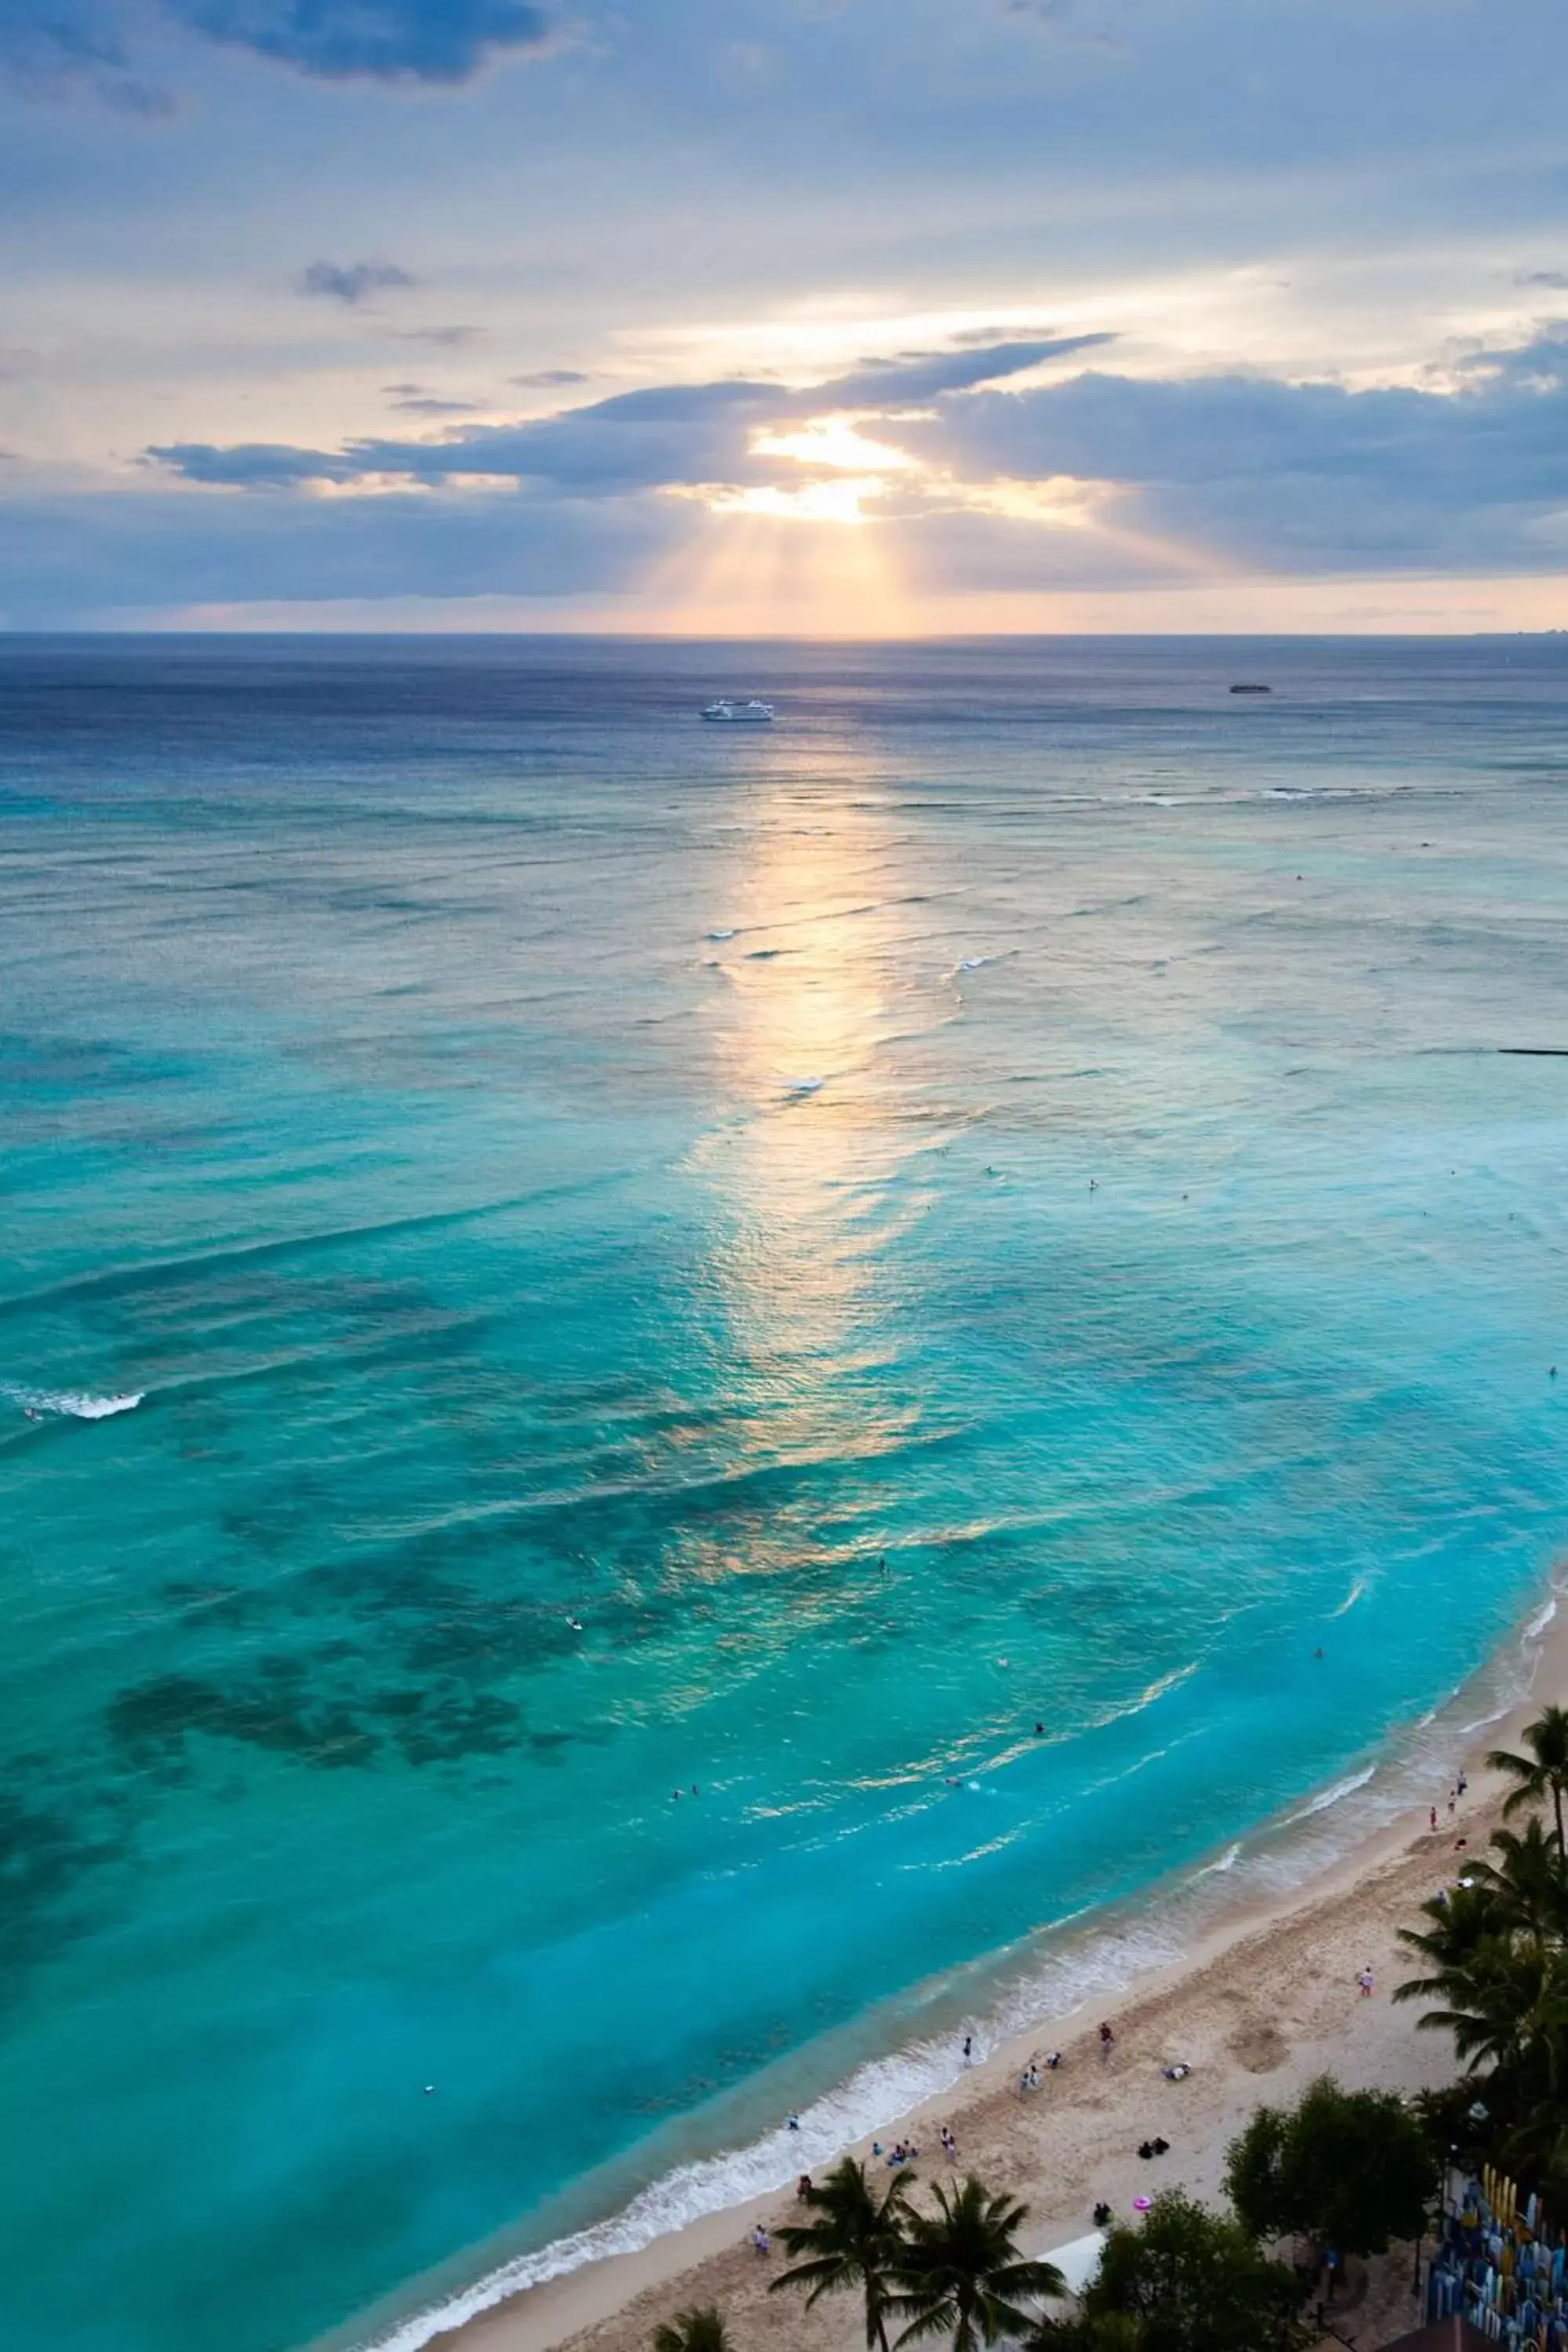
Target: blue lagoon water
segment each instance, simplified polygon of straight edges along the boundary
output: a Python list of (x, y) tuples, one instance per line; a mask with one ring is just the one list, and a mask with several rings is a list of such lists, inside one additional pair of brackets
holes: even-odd
[[(860, 2128), (837, 2083), (891, 2098), (900, 2052), (1027, 2001), (1058, 1923), (1136, 1918), (1136, 1896), (1355, 1783), (1538, 1605), (1568, 1522), (1568, 1062), (1497, 1051), (1568, 1044), (1568, 644), (1032, 644), (752, 649), (531, 641), (10, 641), (0, 643), (0, 935), (5, 1125), (0, 1440), (6, 1640), (0, 1660), (0, 2337), (88, 2352), (286, 2352), (400, 2293), (410, 2310), (642, 2199), (644, 2224), (791, 2166), (774, 2128), (786, 2105)], [(696, 708), (723, 689), (777, 698), (768, 733), (701, 728)]]

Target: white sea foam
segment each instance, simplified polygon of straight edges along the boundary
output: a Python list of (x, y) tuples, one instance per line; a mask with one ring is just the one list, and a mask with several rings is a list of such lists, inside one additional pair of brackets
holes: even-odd
[(92, 1422), (135, 1409), (143, 1400), (145, 1392), (103, 1395), (78, 1391), (52, 1392), (5, 1383), (0, 1385), (0, 1393), (25, 1412), (35, 1414), (65, 1416)]
[(1330, 1613), (1331, 1619), (1344, 1616), (1365, 1594), (1367, 1587), (1364, 1580), (1359, 1578), (1354, 1580), (1351, 1591), (1344, 1601)]
[(1287, 1827), (1308, 1820), (1333, 1808), (1370, 1782), (1378, 1768), (1373, 1764), (1332, 1784), (1314, 1796), (1305, 1806), (1285, 1817), (1282, 1826)]
[[(790, 2184), (801, 2171), (826, 2166), (854, 2145), (892, 2126), (920, 2105), (953, 2086), (963, 2071), (955, 2033), (945, 2033), (865, 2063), (826, 2095), (799, 2110), (797, 2131), (782, 2127), (736, 2149), (680, 2166), (652, 2183), (611, 2217), (504, 2263), (471, 2285), (393, 2325), (372, 2339), (372, 2352), (419, 2352), (434, 2337), (521, 2292), (606, 2257), (638, 2251), (664, 2234)], [(1087, 1936), (1076, 1945), (1051, 1953), (1008, 1990), (973, 2028), (975, 2058), (983, 2062), (1003, 2039), (1069, 2014), (1092, 1995), (1103, 2001), (1148, 1970), (1179, 1958), (1181, 1939), (1148, 1923)]]
[(1523, 1630), (1523, 1639), (1527, 1643), (1539, 1639), (1556, 1616), (1558, 1610), (1558, 1596), (1554, 1591), (1527, 1622)]
[[(1089, 1914), (1079, 1910), (1053, 1924), (1051, 1943), (1013, 1979), (988, 1993), (984, 2015), (972, 2023), (975, 2056), (983, 2060), (1005, 2039), (1065, 2021), (1092, 1998), (1099, 2010), (1148, 1971), (1177, 1961), (1196, 1931), (1216, 1916), (1217, 1888), (1205, 1896), (1203, 1883), (1224, 1880), (1226, 1909), (1248, 1889), (1283, 1893), (1308, 1882), (1373, 1829), (1398, 1817), (1431, 1764), (1428, 1746), (1341, 1778), (1272, 1824), (1268, 1843), (1234, 1842), (1177, 1885), (1155, 1918), (1121, 1919), (1071, 1934)], [(517, 2294), (607, 2256), (637, 2251), (664, 2234), (785, 2186), (802, 2170), (825, 2166), (876, 2132), (885, 2132), (925, 2101), (951, 2089), (962, 2073), (955, 2033), (946, 2032), (861, 2064), (830, 2093), (799, 2111), (799, 2131), (773, 2130), (742, 2147), (672, 2168), (608, 2218), (508, 2262), (463, 2290), (393, 2325), (374, 2339), (374, 2352), (419, 2352), (432, 2338)], [(1557, 1612), (1554, 1595), (1521, 1628), (1521, 1648), (1531, 1650)], [(1150, 1685), (1130, 1711), (1144, 1707), (1196, 1669), (1196, 1661)], [(1496, 1714), (1443, 1731), (1445, 1747), (1497, 1720), (1518, 1698), (1514, 1692)], [(1349, 1803), (1376, 1778), (1379, 1789), (1363, 1806)], [(1441, 1708), (1412, 1729), (1429, 1728)]]

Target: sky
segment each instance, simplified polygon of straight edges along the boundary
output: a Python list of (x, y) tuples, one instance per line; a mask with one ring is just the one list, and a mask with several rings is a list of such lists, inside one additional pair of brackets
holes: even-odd
[(560, 629), (875, 635), (1001, 630), (1464, 631), (1568, 625), (1568, 0), (0, 0), (0, 625), (7, 628)]

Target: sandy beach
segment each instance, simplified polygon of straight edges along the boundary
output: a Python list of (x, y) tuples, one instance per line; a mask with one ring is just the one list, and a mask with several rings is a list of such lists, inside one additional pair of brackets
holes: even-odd
[[(1485, 1841), (1497, 1821), (1502, 1795), (1482, 1763), (1489, 1749), (1510, 1743), (1544, 1698), (1568, 1687), (1568, 1630), (1554, 1622), (1543, 1640), (1529, 1699), (1482, 1729), (1453, 1759), (1470, 1784), (1451, 1819), (1445, 1788), (1433, 1789), (1439, 1826), (1434, 1834), (1424, 1812), (1383, 1831), (1325, 1874), (1279, 1903), (1238, 1908), (1198, 1939), (1178, 1963), (1151, 1973), (1108, 2006), (1116, 2041), (1108, 2058), (1097, 2046), (1100, 2011), (1086, 2002), (1055, 2030), (1043, 2024), (992, 2051), (944, 2096), (889, 2120), (880, 2138), (910, 2137), (921, 2149), (917, 2173), (927, 2179), (942, 2174), (938, 2132), (945, 2122), (956, 2136), (959, 2167), (1028, 2201), (1027, 2249), (1046, 2252), (1086, 2234), (1098, 2200), (1129, 2216), (1134, 2197), (1177, 2185), (1212, 2201), (1219, 2198), (1226, 2145), (1259, 2103), (1289, 2104), (1315, 2074), (1330, 2071), (1349, 2086), (1413, 2091), (1451, 2079), (1455, 2063), (1446, 2037), (1418, 2030), (1415, 2010), (1391, 2002), (1391, 1989), (1410, 1970), (1398, 1955), (1397, 1932)], [(759, 2258), (749, 2240), (755, 2221), (774, 2227), (799, 2211), (787, 2190), (707, 2217), (635, 2252), (608, 2258), (520, 2294), (435, 2340), (447, 2352), (632, 2352), (670, 2313), (698, 2302), (717, 2304), (747, 2352), (846, 2352), (861, 2339), (854, 2298), (825, 2302), (808, 2315), (799, 2298), (768, 2294), (781, 2258)], [(1017, 2086), (1029, 2055), (1060, 2047), (1063, 2064), (1027, 2096)], [(1137, 2158), (1138, 2143), (1158, 2134), (1170, 2141), (1170, 2154), (1151, 2163)], [(1405, 2289), (1391, 2297), (1400, 2324), (1410, 2324)], [(1162, 2069), (1180, 2060), (1193, 2072), (1176, 2084)], [(1375, 1990), (1364, 1998), (1357, 1977), (1369, 1967)], [(1363, 2344), (1384, 2340), (1370, 2325)], [(869, 2138), (850, 2152), (869, 2156)]]

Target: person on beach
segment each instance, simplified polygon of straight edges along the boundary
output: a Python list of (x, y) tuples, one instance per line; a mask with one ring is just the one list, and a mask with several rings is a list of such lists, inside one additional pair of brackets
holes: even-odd
[(966, 2033), (963, 2040), (962, 2052), (963, 2061), (967, 2065), (973, 2063), (973, 2034)]
[(1438, 1827), (1438, 1821), (1436, 1809), (1434, 1803), (1429, 1809), (1429, 1823), (1430, 1831), (1435, 1833)]
[(1058, 2049), (1047, 2054), (1045, 2062), (1047, 2071), (1057, 2071), (1060, 2067), (1062, 2061), (1062, 2053)]
[(1361, 1971), (1357, 1980), (1363, 1997), (1369, 1998), (1373, 1996), (1374, 1979), (1372, 1968), (1369, 1964)]
[(803, 2202), (808, 2200), (812, 2193), (813, 2186), (812, 2176), (807, 2172), (804, 2172), (797, 2178), (796, 2199)]
[(1457, 1784), (1457, 1794), (1462, 1799), (1468, 1790), (1468, 1779), (1462, 1770), (1458, 1776)]
[(759, 2222), (752, 2228), (752, 2242), (753, 2249), (759, 2257), (766, 2257), (770, 2252), (770, 2242), (768, 2231), (764, 2226)]
[(944, 2157), (950, 2165), (956, 2165), (958, 2153), (954, 2137), (949, 2126), (945, 2123), (941, 2126), (940, 2137)]
[(1114, 2033), (1109, 2021), (1102, 2021), (1099, 2028), (1099, 2041), (1101, 2059), (1108, 2059), (1114, 2042)]

